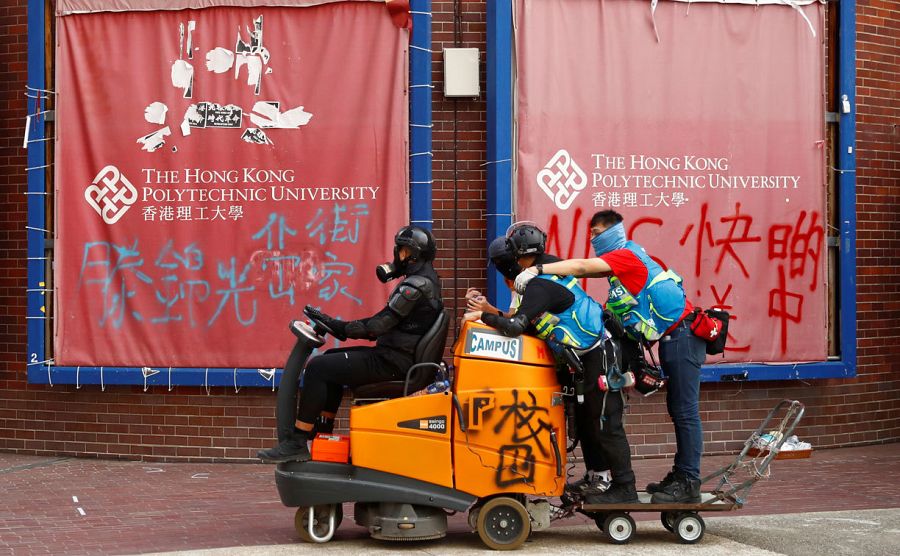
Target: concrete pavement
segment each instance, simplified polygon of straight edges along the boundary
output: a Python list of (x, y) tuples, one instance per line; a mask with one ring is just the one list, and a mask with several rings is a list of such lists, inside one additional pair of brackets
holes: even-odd
[[(464, 514), (451, 517), (448, 538), (431, 543), (387, 544), (374, 541), (351, 520), (352, 505), (345, 505), (345, 521), (329, 545), (302, 545), (293, 527), (294, 509), (281, 506), (274, 484), (274, 466), (259, 464), (166, 464), (142, 462), (39, 457), (0, 453), (0, 554), (127, 554), (213, 550), (215, 554), (342, 552), (408, 552), (438, 554), (482, 550), (483, 544), (469, 531)], [(774, 461), (771, 477), (755, 486), (744, 508), (726, 515), (706, 513), (707, 535), (697, 546), (682, 546), (658, 524), (658, 513), (634, 513), (638, 530), (632, 544), (621, 548), (607, 544), (591, 520), (581, 515), (557, 522), (551, 530), (535, 533), (522, 552), (572, 554), (583, 552), (611, 551), (683, 555), (686, 550), (699, 554), (762, 554), (768, 551), (796, 555), (818, 554), (900, 554), (898, 543), (900, 495), (900, 443), (816, 451), (811, 459)], [(634, 460), (639, 485), (661, 478), (672, 463), (665, 459)], [(703, 472), (711, 471), (733, 460), (733, 456), (712, 456), (703, 459)]]
[[(678, 544), (673, 535), (656, 522), (640, 522), (634, 539), (627, 545), (614, 546), (605, 543), (601, 533), (590, 525), (560, 527), (532, 534), (531, 539), (514, 553), (524, 555), (543, 554), (591, 555), (607, 552), (623, 556), (684, 556), (686, 552), (698, 556), (753, 556), (762, 555), (817, 556), (839, 555), (894, 556), (900, 554), (900, 509), (824, 512), (768, 516), (720, 517), (707, 519), (707, 532), (699, 544), (691, 546)], [(176, 552), (180, 556), (251, 556), (307, 554), (356, 555), (360, 554), (449, 555), (477, 553), (496, 554), (483, 546), (474, 533), (454, 532), (442, 541), (396, 544), (374, 541), (361, 532), (324, 545), (291, 544)]]

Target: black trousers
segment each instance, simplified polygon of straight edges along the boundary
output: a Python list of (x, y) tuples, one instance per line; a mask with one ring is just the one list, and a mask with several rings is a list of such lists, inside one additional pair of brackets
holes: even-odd
[(401, 377), (405, 371), (377, 348), (366, 346), (358, 346), (346, 348), (331, 349), (309, 360), (304, 374), (297, 415), (298, 420), (312, 424), (322, 411), (336, 412), (339, 408), (345, 386), (353, 387), (372, 383), (395, 380)]
[(621, 392), (601, 392), (597, 386), (596, 381), (603, 368), (603, 350), (598, 348), (582, 355), (581, 359), (585, 369), (586, 380), (593, 383), (586, 384), (585, 403), (576, 406), (576, 422), (586, 466), (589, 470), (600, 471), (609, 468), (614, 483), (626, 484), (635, 482), (635, 476), (631, 464), (630, 447), (624, 429), (624, 400)]

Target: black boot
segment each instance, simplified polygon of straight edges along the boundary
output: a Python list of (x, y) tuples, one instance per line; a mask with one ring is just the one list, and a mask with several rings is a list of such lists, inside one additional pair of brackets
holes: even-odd
[(692, 478), (677, 470), (674, 479), (666, 487), (652, 495), (651, 502), (660, 504), (671, 503), (699, 503), (701, 499), (699, 479)]
[(666, 476), (659, 482), (655, 483), (649, 483), (646, 488), (647, 493), (651, 494), (662, 491), (664, 489), (675, 480), (675, 470), (668, 472)]
[(585, 503), (590, 504), (618, 504), (639, 503), (639, 499), (636, 490), (634, 482), (624, 483), (619, 483), (613, 482), (609, 489), (604, 492), (598, 494), (588, 493), (585, 497)]
[(257, 452), (257, 457), (264, 461), (277, 463), (281, 462), (296, 461), (304, 462), (311, 459), (311, 455), (307, 445), (309, 433), (295, 431), (290, 437), (272, 448), (265, 450), (261, 450)]

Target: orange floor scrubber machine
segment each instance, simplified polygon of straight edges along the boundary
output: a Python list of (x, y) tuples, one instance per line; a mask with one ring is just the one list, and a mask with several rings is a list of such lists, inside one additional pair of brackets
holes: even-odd
[[(497, 550), (520, 547), (532, 531), (549, 527), (552, 510), (548, 498), (562, 495), (565, 484), (565, 420), (563, 398), (555, 373), (555, 361), (544, 341), (528, 336), (509, 338), (480, 323), (465, 323), (454, 349), (452, 385), (447, 390), (429, 393), (426, 386), (449, 377), (441, 360), (449, 319), (443, 314), (420, 342), (415, 364), (403, 382), (368, 385), (354, 389), (350, 418), (349, 451), (345, 436), (319, 435), (312, 444), (313, 461), (278, 463), (275, 480), (283, 504), (298, 508), (294, 523), (301, 539), (312, 542), (329, 541), (342, 520), (342, 503), (354, 501), (354, 521), (368, 529), (374, 538), (386, 540), (424, 540), (444, 537), (447, 529), (447, 511), (468, 512), (469, 522), (486, 545)], [(299, 339), (283, 375), (278, 395), (279, 430), (290, 430), (296, 411), (297, 374), (314, 348), (323, 344), (328, 328), (311, 314), (309, 323), (294, 320), (290, 327)]]

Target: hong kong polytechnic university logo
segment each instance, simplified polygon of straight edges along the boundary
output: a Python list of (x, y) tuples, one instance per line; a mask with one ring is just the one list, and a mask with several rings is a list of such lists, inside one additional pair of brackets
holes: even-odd
[(560, 149), (537, 175), (537, 182), (539, 186), (561, 211), (569, 208), (581, 190), (587, 186), (587, 176), (565, 149)]
[(137, 199), (137, 190), (123, 174), (113, 165), (108, 165), (101, 170), (84, 192), (85, 199), (88, 203), (103, 219), (106, 224), (114, 224), (119, 221)]

